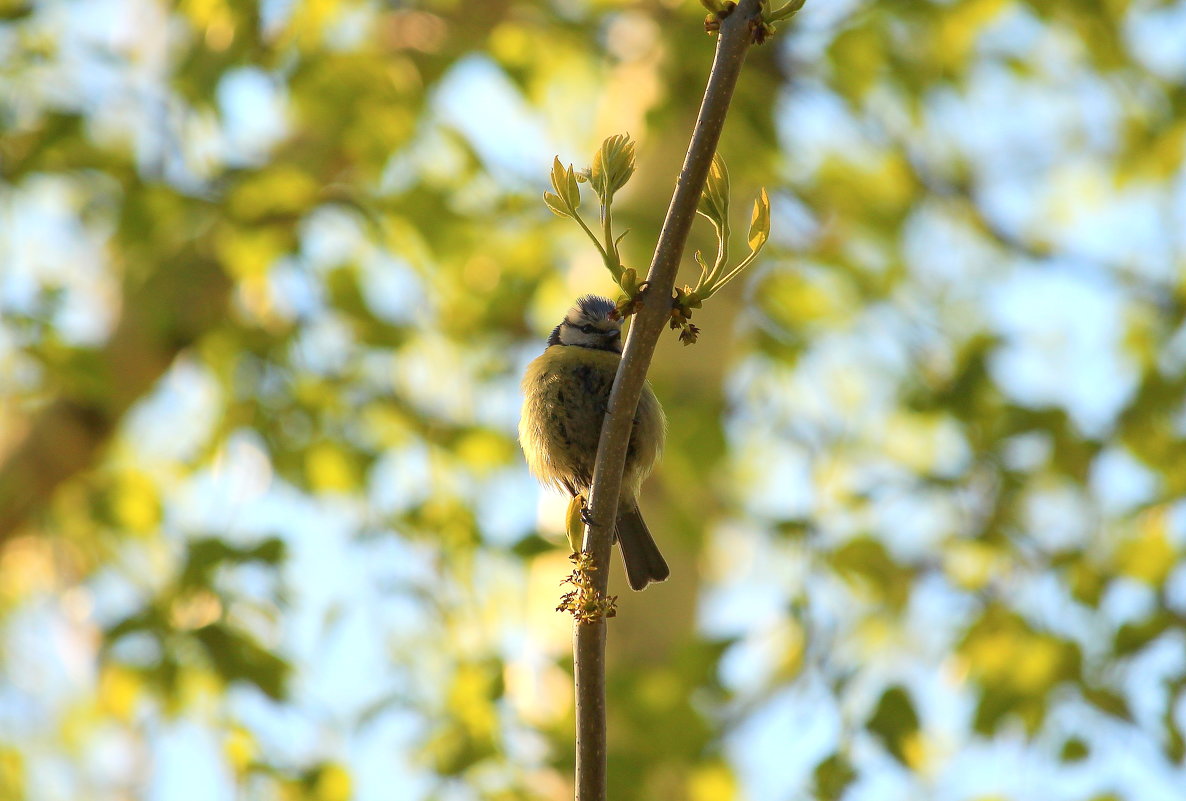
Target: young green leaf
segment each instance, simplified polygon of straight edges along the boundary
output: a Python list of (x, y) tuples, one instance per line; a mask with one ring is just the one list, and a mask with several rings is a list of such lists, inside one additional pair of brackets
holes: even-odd
[(543, 192), (543, 199), (548, 208), (556, 215), (562, 217), (573, 217), (572, 213), (569, 211), (561, 197), (551, 192)]
[(777, 9), (764, 11), (762, 15), (763, 21), (768, 22), (774, 22), (789, 18), (801, 10), (805, 3), (805, 0), (792, 0)]
[(563, 165), (560, 161), (558, 156), (554, 156), (554, 159), (550, 174), (550, 179), (552, 187), (559, 193), (563, 192), (562, 188), (566, 184)]
[(721, 228), (727, 225), (729, 206), (729, 176), (723, 160), (718, 154), (714, 154), (707, 179), (699, 201), (697, 211)]
[(572, 166), (565, 168), (557, 156), (554, 160), (550, 176), (552, 185), (555, 190), (555, 196), (560, 199), (569, 211), (575, 210), (580, 205), (580, 196)]
[(748, 235), (748, 244), (752, 252), (756, 254), (768, 240), (770, 231), (770, 207), (769, 200), (766, 190), (762, 188), (759, 196), (754, 203)]
[(576, 209), (580, 204), (580, 196), (577, 178), (574, 172), (572, 165), (568, 165), (566, 172), (566, 192), (565, 199), (568, 200), (572, 209)]
[(626, 184), (635, 170), (635, 146), (628, 134), (619, 134), (605, 139), (594, 157), (589, 176), (590, 183), (603, 203), (608, 203), (616, 192)]

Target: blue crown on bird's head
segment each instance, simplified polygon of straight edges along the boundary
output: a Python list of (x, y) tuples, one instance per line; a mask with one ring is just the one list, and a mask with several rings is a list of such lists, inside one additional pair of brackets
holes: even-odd
[(590, 319), (609, 319), (616, 308), (616, 304), (607, 298), (591, 294), (587, 294), (578, 298), (573, 308), (577, 309), (582, 314)]
[[(581, 318), (590, 322), (601, 320), (613, 320), (616, 307), (614, 302), (602, 296), (587, 294), (578, 298), (574, 304), (565, 315), (565, 322), (576, 325)], [(560, 332), (561, 326), (557, 325), (553, 330), (547, 340), (547, 346), (560, 344)]]

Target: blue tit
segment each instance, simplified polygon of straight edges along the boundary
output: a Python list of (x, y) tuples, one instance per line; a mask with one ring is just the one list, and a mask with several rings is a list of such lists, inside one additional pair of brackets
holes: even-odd
[[(606, 298), (588, 295), (579, 298), (548, 338), (546, 351), (530, 363), (522, 382), (524, 399), (518, 435), (531, 473), (544, 484), (587, 499), (590, 490), (601, 428), (622, 350), (621, 320), (613, 315), (615, 304)], [(639, 512), (637, 497), (641, 483), (651, 472), (660, 455), (665, 439), (666, 421), (661, 407), (649, 385), (644, 385), (637, 409), (626, 457), (615, 532), (632, 590), (643, 590), (649, 582), (667, 580), (670, 570)]]

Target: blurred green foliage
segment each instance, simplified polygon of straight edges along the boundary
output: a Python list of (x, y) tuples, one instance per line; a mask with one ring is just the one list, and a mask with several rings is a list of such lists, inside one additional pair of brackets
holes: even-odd
[[(161, 733), (190, 722), (209, 734), (220, 771), (244, 798), (386, 798), (364, 755), (379, 749), (398, 797), (520, 799), (565, 797), (573, 745), (566, 621), (553, 611), (567, 563), (557, 543), (561, 514), (536, 526), (514, 438), (518, 372), (574, 295), (612, 287), (595, 252), (539, 202), (554, 151), (581, 168), (604, 136), (627, 130), (637, 142), (637, 174), (613, 205), (626, 267), (646, 268), (712, 57), (699, 3), (665, 0), (564, 2), (111, 0), (93, 4), (0, 2), (0, 799), (146, 797)], [(1186, 67), (1166, 43), (1183, 6), (1158, 0), (929, 0), (925, 2), (812, 3), (749, 57), (721, 146), (738, 198), (770, 189), (772, 235), (757, 266), (696, 314), (703, 333), (694, 350), (662, 341), (651, 376), (672, 422), (668, 453), (643, 502), (674, 567), (671, 583), (622, 600), (610, 637), (611, 798), (725, 800), (765, 786), (791, 797), (1035, 798), (1005, 770), (966, 771), (994, 746), (1020, 748), (1045, 799), (1072, 773), (1093, 798), (1145, 798), (1114, 760), (1133, 750), (1155, 793), (1185, 785), (1186, 491), (1186, 238)], [(346, 636), (344, 688), (327, 689), (328, 664)], [(785, 761), (747, 752), (775, 735)], [(688, 248), (712, 252), (711, 232), (699, 230)]]

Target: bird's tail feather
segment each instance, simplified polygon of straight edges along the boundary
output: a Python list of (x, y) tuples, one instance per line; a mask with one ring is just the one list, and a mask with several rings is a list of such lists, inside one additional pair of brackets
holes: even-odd
[(630, 587), (636, 591), (643, 590), (651, 582), (661, 582), (669, 577), (671, 571), (641, 516), (637, 503), (632, 501), (619, 510), (616, 532)]

